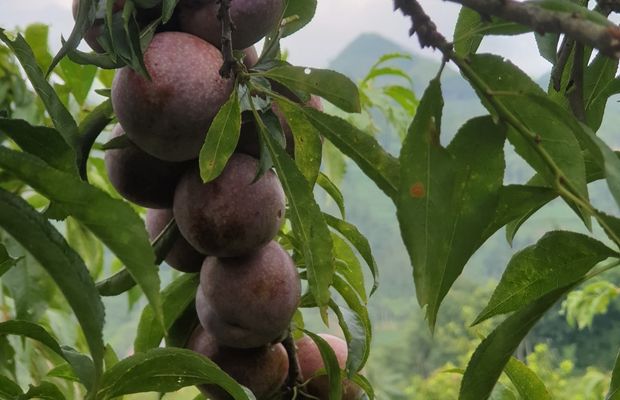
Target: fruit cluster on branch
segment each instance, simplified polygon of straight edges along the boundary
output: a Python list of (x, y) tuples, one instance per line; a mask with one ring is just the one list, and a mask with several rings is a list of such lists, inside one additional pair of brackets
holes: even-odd
[[(273, 170), (260, 171), (261, 141), (256, 121), (247, 121), (242, 125), (237, 148), (218, 177), (207, 183), (203, 182), (197, 159), (214, 118), (236, 89), (237, 82), (220, 72), (226, 61), (218, 46), (230, 46), (245, 53), (241, 60), (234, 60), (236, 68), (251, 69), (259, 59), (253, 45), (279, 25), (284, 9), (284, 0), (239, 0), (224, 3), (213, 0), (181, 0), (176, 8), (174, 22), (160, 27), (144, 52), (143, 62), (148, 76), (126, 66), (117, 71), (111, 91), (111, 100), (118, 123), (112, 132), (113, 142), (106, 151), (105, 162), (110, 182), (125, 199), (147, 208), (146, 228), (152, 241), (174, 220), (180, 234), (164, 259), (170, 266), (183, 272), (201, 274), (196, 299), (196, 311), (199, 322), (186, 346), (212, 360), (259, 399), (271, 398), (275, 394), (292, 392), (283, 387), (290, 372), (290, 360), (299, 360), (294, 370), (300, 373), (295, 384), (300, 385), (298, 398), (328, 399), (329, 386), (325, 376), (317, 376), (324, 368), (318, 347), (306, 336), (297, 341), (297, 357), (292, 357), (281, 343), (287, 336), (293, 315), (300, 303), (301, 291), (300, 277), (292, 257), (275, 239), (285, 219), (286, 201), (282, 185)], [(101, 11), (84, 38), (96, 52), (104, 52), (101, 40), (105, 26)], [(288, 153), (294, 157), (294, 136), (281, 111), (274, 105), (270, 108), (279, 119)], [(347, 363), (347, 344), (340, 339), (327, 335), (325, 339), (334, 350), (341, 368)], [(202, 385), (201, 389), (210, 399), (229, 399), (229, 395), (216, 385)], [(137, 9), (137, 21), (145, 27), (161, 9), (157, 6), (152, 9)], [(346, 381), (342, 399), (355, 399), (361, 397), (361, 389)], [(274, 84), (272, 89), (295, 101), (300, 101), (293, 93)], [(322, 110), (320, 98), (312, 96), (306, 105)], [(111, 11), (118, 14), (125, 6), (125, 0), (116, 0)], [(221, 29), (224, 16), (230, 18), (232, 29)], [(79, 3), (75, 0), (74, 15)]]

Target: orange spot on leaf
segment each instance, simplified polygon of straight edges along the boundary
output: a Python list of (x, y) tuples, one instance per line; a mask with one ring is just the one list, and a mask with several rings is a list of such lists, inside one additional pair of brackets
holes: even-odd
[(420, 182), (418, 182), (411, 186), (410, 190), (410, 194), (412, 198), (423, 198), (426, 194), (424, 185)]

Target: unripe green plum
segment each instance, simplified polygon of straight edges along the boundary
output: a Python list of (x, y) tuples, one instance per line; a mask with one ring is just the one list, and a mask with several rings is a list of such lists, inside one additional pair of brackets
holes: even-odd
[[(203, 355), (210, 359), (239, 383), (252, 391), (257, 400), (268, 399), (278, 391), (285, 381), (288, 373), (289, 363), (286, 351), (282, 345), (278, 344), (251, 349), (237, 349), (220, 346), (208, 331), (199, 326), (194, 332), (188, 343), (187, 348)], [(228, 400), (233, 398), (216, 385), (203, 385), (198, 386), (205, 396), (212, 400)]]
[[(319, 371), (325, 368), (319, 349), (315, 342), (309, 336), (305, 336), (296, 341), (297, 355), (301, 378), (304, 382), (309, 381), (302, 391), (321, 400), (329, 398), (329, 384), (327, 376), (323, 373), (322, 375), (316, 375)], [(333, 350), (335, 354), (341, 369), (345, 368), (348, 355), (348, 349), (345, 341), (335, 336), (327, 334), (319, 334), (320, 337), (324, 339)], [(356, 385), (350, 381), (344, 380), (342, 384), (342, 400), (357, 400), (361, 398), (362, 394), (362, 390)]]
[[(105, 155), (105, 164), (109, 179), (116, 190), (126, 199), (143, 207), (156, 208), (171, 208), (173, 201), (176, 186), (183, 174), (189, 167), (188, 163), (176, 163), (160, 160), (146, 153), (130, 142), (123, 148), (106, 150)], [(112, 137), (118, 137), (125, 134), (118, 123), (113, 130)]]
[[(175, 242), (165, 258), (166, 263), (170, 266), (182, 272), (193, 273), (199, 272), (201, 268), (206, 255), (197, 252), (181, 235)], [(154, 240), (164, 229), (173, 218), (172, 210), (166, 209), (148, 209), (145, 222), (150, 241)]]
[(179, 32), (164, 32), (155, 35), (144, 55), (144, 61), (151, 78), (150, 80), (127, 67), (120, 69), (115, 76), (112, 88), (112, 103), (118, 119), (132, 141), (146, 152), (158, 158), (170, 161), (183, 161), (197, 158), (212, 120), (231, 94), (233, 86), (232, 80), (222, 78), (218, 72), (224, 60), (219, 50), (208, 43), (192, 35)]
[[(235, 49), (244, 49), (258, 42), (276, 27), (284, 9), (284, 0), (232, 0), (230, 6), (230, 15), (235, 28), (232, 33), (232, 44)], [(179, 4), (179, 19), (181, 30), (198, 36), (219, 47), (221, 43), (222, 26), (217, 16), (219, 9), (219, 3), (215, 0), (181, 0)]]
[(237, 348), (250, 348), (262, 346), (280, 339), (288, 327), (300, 300), (301, 288), (298, 272), (290, 255), (276, 242), (272, 241), (267, 245), (246, 256), (237, 258), (222, 258), (208, 257), (203, 264), (200, 276), (200, 284), (196, 300), (198, 316), (204, 326), (209, 329), (220, 344)]
[(176, 190), (173, 209), (176, 222), (182, 234), (194, 248), (203, 253), (219, 257), (235, 257), (244, 255), (266, 244), (275, 237), (283, 221), (285, 210), (285, 197), (281, 184), (273, 171), (267, 171), (258, 181), (254, 182), (259, 162), (250, 156), (235, 153), (230, 159), (219, 177), (206, 184), (202, 183), (198, 167), (189, 169), (179, 183)]

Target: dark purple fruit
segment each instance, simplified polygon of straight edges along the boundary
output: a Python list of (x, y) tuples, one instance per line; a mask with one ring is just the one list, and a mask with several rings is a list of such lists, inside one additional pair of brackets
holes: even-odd
[(127, 67), (120, 69), (115, 77), (112, 89), (112, 103), (119, 121), (132, 141), (143, 150), (158, 158), (170, 161), (183, 161), (197, 158), (212, 120), (229, 97), (232, 90), (232, 80), (224, 80), (218, 72), (224, 60), (218, 49), (206, 42), (192, 35), (178, 32), (164, 32), (155, 35), (145, 54), (144, 62), (152, 80), (144, 77)]
[[(126, 199), (141, 206), (151, 208), (171, 208), (173, 201), (176, 186), (182, 175), (189, 168), (189, 163), (176, 163), (160, 160), (146, 153), (130, 142), (125, 148), (106, 150), (105, 155), (105, 164), (110, 181), (116, 190)], [(112, 137), (118, 137), (125, 134), (118, 123), (113, 130)]]
[[(200, 271), (204, 260), (206, 256), (196, 251), (181, 235), (176, 241), (165, 258), (166, 263), (170, 266), (180, 271), (190, 273), (195, 273)], [(149, 235), (149, 239), (153, 240), (161, 233), (171, 220), (173, 216), (172, 210), (166, 209), (148, 209), (146, 216), (146, 229)]]
[(268, 170), (258, 181), (253, 183), (258, 167), (258, 160), (246, 155), (236, 153), (230, 159), (220, 176), (206, 185), (201, 180), (198, 167), (192, 168), (183, 176), (175, 193), (173, 212), (178, 226), (182, 234), (194, 248), (203, 253), (219, 257), (234, 257), (246, 254), (266, 244), (275, 237), (283, 221), (285, 210), (285, 199), (282, 187), (274, 172)]
[[(213, 336), (205, 329), (198, 327), (192, 335), (187, 346), (190, 349), (205, 356), (214, 362), (240, 384), (250, 389), (258, 400), (267, 399), (281, 388), (288, 374), (289, 365), (287, 353), (283, 346), (279, 344), (252, 349), (243, 350), (219, 346)], [(216, 385), (200, 385), (200, 389), (207, 398), (214, 400), (228, 400), (233, 398)]]
[[(232, 33), (232, 41), (234, 49), (244, 49), (258, 42), (276, 27), (281, 17), (284, 7), (284, 0), (233, 0), (231, 4), (230, 13), (235, 29)], [(198, 36), (217, 46), (221, 46), (221, 37), (222, 29), (221, 24), (217, 16), (220, 4), (215, 0), (181, 0), (179, 4), (179, 18), (181, 30)]]
[(220, 344), (237, 348), (252, 348), (268, 344), (282, 337), (283, 332), (287, 329), (300, 300), (301, 287), (298, 272), (290, 255), (276, 242), (272, 241), (267, 245), (245, 257), (235, 258), (224, 258), (207, 257), (201, 271), (199, 293), (197, 297), (197, 312), (202, 324), (209, 329)]

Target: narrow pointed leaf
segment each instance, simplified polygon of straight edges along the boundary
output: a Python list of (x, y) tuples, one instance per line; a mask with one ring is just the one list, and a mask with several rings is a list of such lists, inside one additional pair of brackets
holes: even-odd
[(542, 381), (529, 367), (520, 361), (513, 357), (511, 357), (506, 366), (504, 371), (511, 381), (517, 390), (522, 399), (551, 400), (553, 399)]
[(122, 261), (133, 278), (141, 287), (150, 303), (157, 312), (158, 320), (163, 324), (159, 291), (160, 283), (154, 255), (142, 220), (126, 202), (112, 198), (106, 193), (82, 181), (78, 178), (50, 167), (39, 159), (28, 154), (14, 151), (0, 147), (0, 167), (13, 173), (39, 193), (53, 201), (90, 230)]
[(616, 359), (614, 367), (612, 374), (610, 386), (609, 390), (604, 400), (620, 400), (620, 352)]
[(289, 218), (292, 224), (294, 234), (298, 239), (303, 247), (303, 255), (308, 274), (309, 287), (319, 307), (323, 308), (328, 305), (330, 297), (329, 289), (334, 275), (334, 264), (333, 245), (327, 225), (319, 207), (316, 203), (310, 186), (301, 173), (294, 162), (271, 134), (262, 129), (260, 129), (263, 141), (268, 147), (276, 170), (288, 200), (289, 210)]
[[(95, 371), (101, 371), (103, 355), (103, 346), (102, 332), (104, 321), (104, 308), (89, 272), (77, 253), (69, 247), (62, 235), (42, 216), (20, 198), (0, 189), (0, 226), (19, 242), (29, 253), (33, 255), (46, 270), (59, 287), (75, 314), (82, 328), (95, 363)], [(16, 329), (26, 329), (24, 324), (17, 326), (13, 321), (2, 326)], [(52, 349), (59, 346), (46, 339), (46, 345), (51, 345)], [(39, 329), (37, 335), (46, 336)], [(38, 330), (30, 326), (34, 331)]]
[(229, 393), (234, 400), (250, 400), (245, 391), (230, 377), (209, 359), (191, 350), (174, 348), (158, 348), (145, 353), (136, 354), (119, 362), (107, 371), (103, 377), (101, 387), (96, 396), (97, 400), (106, 400), (123, 395), (128, 394), (147, 392), (158, 392), (163, 393), (175, 391), (184, 387), (202, 384), (213, 384), (218, 385)]
[(397, 213), (403, 239), (411, 259), (419, 304), (427, 307), (427, 316), (431, 329), (434, 327), (439, 307), (443, 299), (469, 259), (480, 245), (480, 238), (494, 219), (503, 179), (504, 167), (503, 151), (505, 127), (495, 124), (490, 117), (476, 118), (467, 122), (459, 131), (448, 148), (443, 148), (439, 142), (442, 99), (438, 81), (432, 81), (421, 101), (415, 118), (401, 151), (401, 182)]
[[(39, 96), (51, 118), (57, 130), (71, 147), (76, 147), (79, 134), (77, 125), (74, 119), (70, 113), (66, 108), (51, 85), (47, 81), (43, 73), (37, 64), (32, 50), (21, 35), (20, 35), (13, 41), (8, 38), (2, 29), (0, 29), (0, 40), (6, 44), (15, 54), (27, 75), (33, 87)], [(93, 0), (85, 0), (81, 3), (88, 4)]]
[(62, 393), (58, 388), (58, 387), (50, 382), (43, 382), (37, 386), (30, 385), (29, 390), (19, 399), (22, 400), (33, 399), (56, 400), (65, 400), (65, 397)]
[[(164, 317), (164, 323), (167, 331), (171, 327), (189, 305), (194, 302), (197, 286), (198, 288), (199, 278), (197, 274), (185, 274), (174, 281), (161, 292)], [(134, 348), (135, 352), (145, 352), (151, 349), (159, 347), (160, 343), (164, 337), (164, 331), (156, 319), (151, 306), (147, 305), (144, 309), (140, 318), (136, 338), (134, 342)]]
[(11, 257), (8, 252), (4, 245), (0, 244), (0, 277), (14, 266), (21, 259)]
[(320, 336), (304, 329), (304, 333), (310, 337), (314, 341), (318, 348), (325, 367), (325, 371), (329, 384), (329, 395), (328, 400), (340, 400), (342, 397), (342, 383), (339, 363), (333, 350), (329, 344)]
[(548, 233), (535, 244), (524, 249), (513, 256), (488, 304), (476, 319), (474, 325), (494, 316), (517, 310), (556, 289), (570, 285), (578, 281), (598, 263), (610, 257), (619, 255), (600, 242), (587, 236), (577, 233), (562, 231), (555, 231)]
[(336, 204), (340, 212), (341, 217), (343, 220), (346, 219), (346, 212), (344, 202), (344, 197), (342, 193), (338, 187), (331, 180), (328, 176), (323, 173), (319, 173), (317, 180), (317, 184), (327, 193)]
[(325, 114), (317, 110), (306, 107), (304, 111), (310, 120), (322, 135), (337, 147), (343, 154), (352, 159), (369, 178), (373, 180), (378, 187), (391, 198), (395, 199), (398, 191), (399, 169), (398, 160), (384, 150), (374, 137), (356, 128), (341, 118)]
[(13, 400), (21, 395), (23, 395), (23, 391), (21, 390), (20, 386), (8, 378), (4, 376), (0, 375), (0, 400)]
[(261, 74), (270, 79), (272, 79), (292, 89), (317, 95), (323, 98), (338, 107), (347, 112), (354, 113), (360, 112), (361, 108), (359, 94), (357, 86), (346, 76), (334, 71), (329, 70), (286, 65), (271, 69)]
[(365, 304), (367, 304), (367, 297), (364, 276), (361, 265), (355, 253), (352, 248), (341, 236), (336, 233), (332, 233), (332, 239), (334, 246), (334, 254), (336, 258), (336, 270), (355, 290)]
[(287, 0), (284, 14), (285, 24), (282, 31), (282, 37), (286, 37), (298, 31), (310, 22), (315, 15), (317, 4), (317, 0)]
[(218, 112), (209, 129), (204, 143), (201, 149), (199, 158), (200, 170), (200, 174), (203, 181), (207, 183), (215, 179), (220, 175), (234, 151), (239, 140), (241, 124), (241, 113), (237, 89), (234, 90), (228, 100)]

